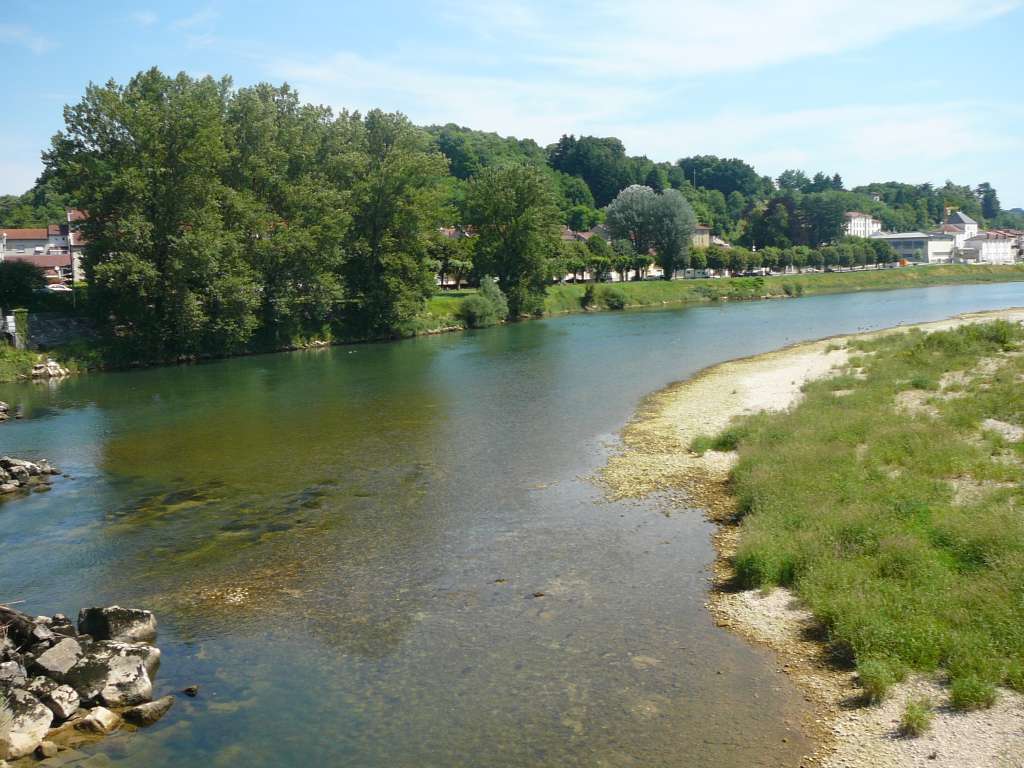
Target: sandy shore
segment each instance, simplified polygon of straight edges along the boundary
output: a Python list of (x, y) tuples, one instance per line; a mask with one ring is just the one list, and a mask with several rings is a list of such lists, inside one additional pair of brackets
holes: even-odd
[[(912, 677), (894, 687), (887, 699), (878, 706), (863, 706), (853, 672), (834, 668), (825, 654), (819, 627), (788, 590), (778, 589), (769, 594), (729, 590), (733, 575), (730, 563), (737, 535), (734, 505), (725, 485), (736, 455), (710, 451), (699, 457), (688, 449), (695, 437), (718, 434), (736, 416), (760, 411), (787, 409), (798, 401), (805, 382), (825, 376), (848, 362), (845, 344), (852, 336), (801, 344), (775, 352), (721, 364), (648, 397), (622, 433), (622, 450), (610, 459), (600, 476), (609, 496), (616, 498), (642, 497), (654, 492), (666, 494), (686, 507), (701, 507), (720, 525), (714, 539), (717, 551), (709, 608), (719, 624), (755, 642), (770, 646), (778, 655), (780, 667), (791, 676), (817, 710), (813, 720), (803, 725), (819, 744), (814, 754), (807, 756), (801, 765), (835, 768), (934, 766), (945, 768), (1024, 767), (1024, 696), (1003, 689), (994, 708), (970, 713), (957, 713), (947, 707), (948, 695), (941, 680)], [(900, 738), (896, 727), (907, 700), (927, 697), (937, 706), (931, 730), (917, 739)], [(1001, 319), (1024, 323), (1024, 308), (962, 315), (941, 321), (911, 326), (928, 332), (970, 323)], [(908, 330), (905, 326), (856, 336), (862, 338)]]

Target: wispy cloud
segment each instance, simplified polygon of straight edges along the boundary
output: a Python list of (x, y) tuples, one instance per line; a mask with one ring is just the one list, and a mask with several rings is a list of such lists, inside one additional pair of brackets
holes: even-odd
[(207, 27), (219, 18), (220, 14), (216, 9), (211, 6), (207, 6), (187, 16), (177, 19), (172, 24), (172, 28), (180, 30), (190, 30), (198, 28)]
[(140, 10), (132, 13), (131, 16), (132, 21), (141, 26), (146, 27), (153, 26), (159, 19), (158, 15), (154, 12), (150, 10)]
[(750, 70), (809, 57), (856, 51), (917, 29), (949, 24), (966, 27), (1009, 12), (1023, 5), (1020, 0), (902, 0), (898, 4), (883, 0), (779, 0), (771, 4), (758, 0), (694, 0), (684, 3), (673, 0), (635, 0), (628, 4), (613, 0), (571, 0), (562, 3), (540, 4), (513, 3), (510, 8), (465, 0), (451, 0), (448, 19), (472, 32), (491, 29), (507, 40), (516, 39), (527, 51), (524, 59), (583, 75), (653, 81), (721, 72)]
[(37, 55), (40, 55), (49, 51), (55, 47), (56, 43), (52, 40), (36, 33), (29, 26), (16, 24), (0, 24), (0, 44), (5, 45), (22, 47)]

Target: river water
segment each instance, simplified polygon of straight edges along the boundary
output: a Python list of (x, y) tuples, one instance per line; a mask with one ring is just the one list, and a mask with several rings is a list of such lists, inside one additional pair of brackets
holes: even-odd
[(958, 312), (1024, 305), (1024, 283), (840, 295), (683, 309), (580, 315), (410, 341), (234, 359), (196, 366), (85, 376), (56, 385), (0, 385), (0, 396), (25, 415), (0, 427), (0, 452), (49, 460), (72, 476), (47, 493), (0, 504), (0, 601), (21, 600), (29, 613), (75, 613), (83, 605), (121, 603), (157, 610), (164, 661), (157, 683), (159, 694), (198, 683), (198, 698), (181, 697), (166, 719), (144, 733), (107, 738), (91, 763), (130, 766), (793, 766), (810, 747), (799, 726), (807, 707), (768, 654), (715, 627), (706, 610), (710, 528), (697, 510), (666, 510), (658, 501), (609, 503), (587, 478), (601, 465), (642, 396), (719, 361), (770, 350), (795, 341), (944, 317)]

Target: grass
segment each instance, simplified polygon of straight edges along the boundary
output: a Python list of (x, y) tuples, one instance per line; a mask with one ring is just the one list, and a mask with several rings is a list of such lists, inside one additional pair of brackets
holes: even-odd
[[(1024, 424), (1024, 330), (1018, 325), (996, 321), (928, 335), (917, 331), (851, 343), (850, 371), (806, 386), (804, 400), (790, 412), (750, 415), (702, 446), (738, 444), (739, 460), (731, 479), (743, 519), (734, 565), (741, 584), (751, 589), (783, 585), (796, 591), (823, 624), (836, 651), (855, 661), (866, 697), (876, 700), (907, 671), (946, 672), (951, 680), (952, 705), (966, 710), (991, 705), (997, 684), (1024, 690), (1024, 446), (979, 428), (985, 418)], [(931, 407), (927, 410), (898, 408), (897, 394), (916, 387)], [(944, 373), (964, 372), (968, 386), (940, 388)], [(851, 393), (838, 399), (832, 393), (840, 386)], [(865, 378), (850, 375), (854, 368), (864, 368)], [(963, 486), (974, 490), (964, 497), (956, 494)]]
[(39, 361), (38, 355), (34, 352), (16, 349), (10, 345), (0, 341), (0, 382), (9, 382), (18, 380), (18, 378), (30, 375), (33, 365)]
[(908, 701), (900, 720), (899, 729), (900, 734), (906, 737), (913, 738), (919, 737), (929, 729), (932, 719), (932, 702), (925, 698)]

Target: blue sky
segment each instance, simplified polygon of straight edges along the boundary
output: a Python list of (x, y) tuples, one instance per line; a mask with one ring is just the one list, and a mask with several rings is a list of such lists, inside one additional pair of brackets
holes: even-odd
[(993, 183), (1005, 207), (1024, 206), (1024, 125), (1019, 40), (1024, 28), (1024, 0), (774, 0), (656, 0), (565, 2), (439, 0), (434, 2), (294, 0), (284, 3), (225, 0), (138, 3), (5, 0), (0, 25), (7, 99), (0, 130), (0, 193), (20, 193), (31, 186), (41, 167), (39, 154), (62, 123), (62, 105), (79, 100), (87, 82), (121, 81), (150, 66), (193, 74), (232, 75), (239, 86), (261, 81), (293, 83), (305, 99), (338, 107), (400, 109), (418, 123), (450, 122), (551, 143), (564, 133), (619, 136), (631, 152), (663, 161), (703, 153), (742, 157), (772, 177), (789, 167), (840, 172), (849, 185), (877, 181)]

